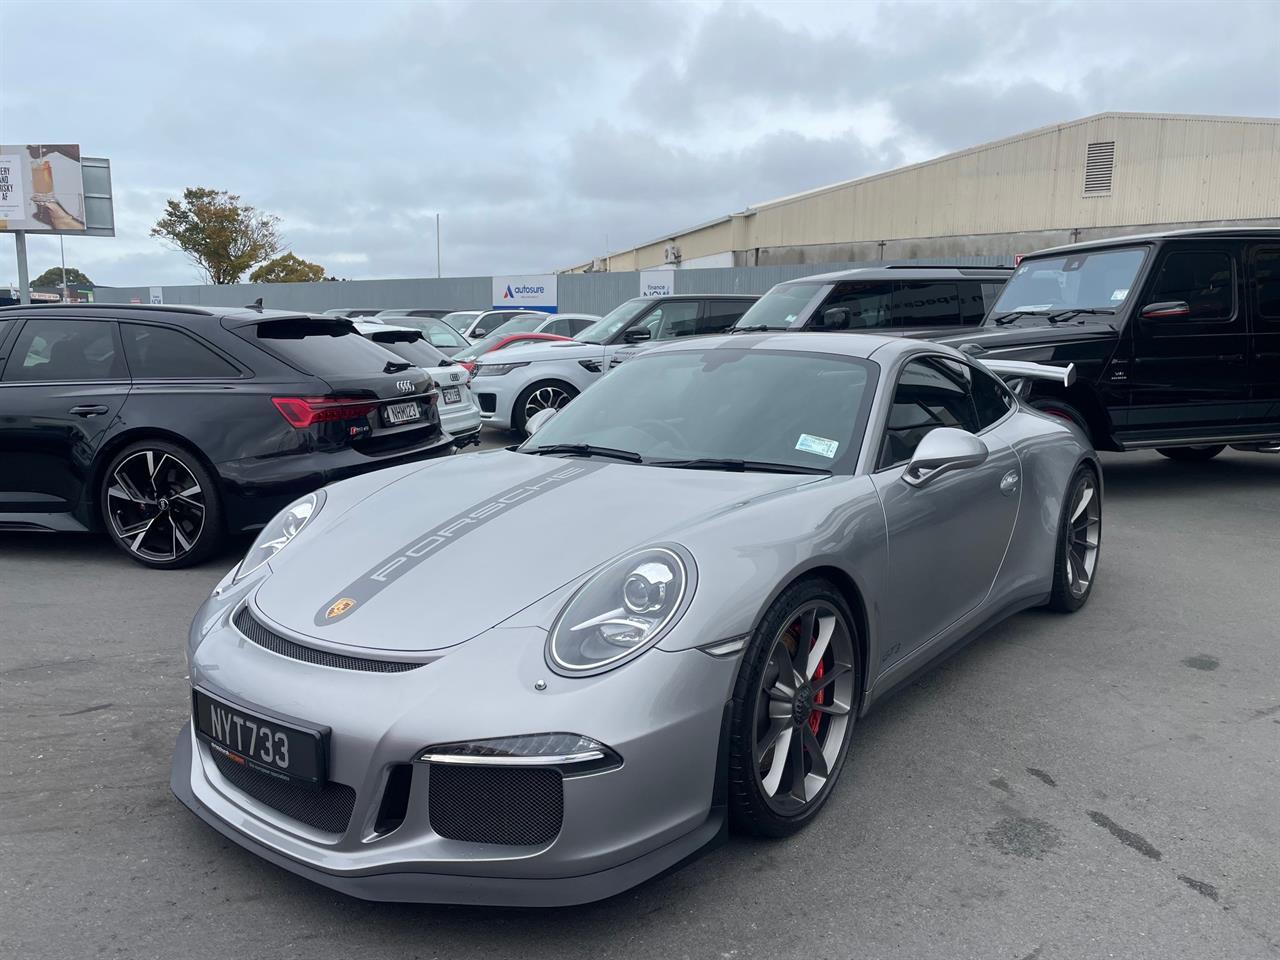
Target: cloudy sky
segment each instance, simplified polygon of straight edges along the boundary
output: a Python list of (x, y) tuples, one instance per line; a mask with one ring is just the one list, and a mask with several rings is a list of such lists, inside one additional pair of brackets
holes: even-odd
[[(435, 266), (434, 215), (442, 214), (443, 270), (448, 275), (532, 272), (562, 268), (778, 196), (872, 173), (1040, 126), (1107, 110), (1280, 116), (1280, 3), (1268, 2), (835, 3), (769, 2), (425, 2), (79, 3), (6, 0), (0, 42), (0, 143), (79, 142), (86, 154), (112, 158), (118, 234), (115, 239), (67, 238), (67, 260), (101, 284), (196, 283), (196, 269), (147, 233), (167, 199), (194, 185), (226, 189), (278, 217), (289, 249), (348, 279), (433, 275)], [(31, 239), (32, 276), (58, 261), (57, 239)], [(11, 239), (0, 239), (0, 284), (16, 278)]]

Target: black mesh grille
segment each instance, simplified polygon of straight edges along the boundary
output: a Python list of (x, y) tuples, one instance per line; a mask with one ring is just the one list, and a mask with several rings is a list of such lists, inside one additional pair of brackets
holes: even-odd
[(234, 619), (235, 627), (249, 640), (277, 654), (305, 662), (335, 668), (370, 672), (393, 673), (408, 671), (423, 666), (424, 662), (389, 661), (356, 657), (333, 653), (302, 645), (277, 634), (254, 618), (247, 607), (242, 607)]
[(496, 395), (488, 393), (477, 393), (475, 395), (479, 403), (480, 408), (483, 413), (496, 413)]
[(322, 831), (337, 834), (345, 832), (349, 823), (356, 797), (356, 790), (346, 785), (328, 781), (317, 791), (253, 770), (231, 760), (214, 750), (212, 754), (219, 771), (226, 780), (243, 793), (289, 817)]
[(544, 768), (530, 769), (432, 763), (428, 784), (430, 824), (435, 833), (448, 839), (497, 844), (544, 845), (559, 834), (563, 817), (563, 794), (561, 774), (557, 770)]

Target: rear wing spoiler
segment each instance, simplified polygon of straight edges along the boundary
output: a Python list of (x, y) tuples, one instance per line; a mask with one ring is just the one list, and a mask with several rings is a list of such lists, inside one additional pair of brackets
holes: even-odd
[(989, 359), (978, 357), (977, 360), (998, 376), (1006, 380), (1041, 380), (1053, 382), (1069, 388), (1074, 382), (1076, 377), (1074, 364), (1069, 364), (1065, 367), (1022, 361)]

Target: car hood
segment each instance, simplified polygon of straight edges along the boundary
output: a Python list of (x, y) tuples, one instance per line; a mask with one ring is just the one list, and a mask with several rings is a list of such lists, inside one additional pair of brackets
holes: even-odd
[(287, 631), (343, 646), (396, 652), (433, 650), (455, 645), (484, 632), (621, 553), (654, 542), (675, 539), (692, 525), (821, 478), (810, 475), (730, 473), (659, 468), (613, 462), (495, 451), (455, 457), (405, 475), (375, 491), (270, 562), (271, 574), (255, 593), (257, 612)]
[(905, 331), (903, 337), (931, 340), (959, 348), (963, 345), (972, 344), (981, 349), (972, 351), (978, 356), (987, 351), (999, 350), (1003, 353), (1020, 347), (1052, 346), (1085, 340), (1117, 340), (1120, 334), (1111, 323), (1091, 319), (1053, 324), (1043, 323), (1015, 323), (1003, 326), (987, 325), (962, 329)]

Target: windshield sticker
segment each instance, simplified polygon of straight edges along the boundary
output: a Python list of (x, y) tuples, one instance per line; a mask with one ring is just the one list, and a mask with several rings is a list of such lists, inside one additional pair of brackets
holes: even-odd
[(806, 434), (801, 434), (795, 446), (797, 450), (822, 456), (829, 459), (834, 458), (839, 445), (837, 441)]
[(1116, 302), (1123, 301), (1128, 296), (1129, 288), (1119, 288), (1114, 290), (1110, 298), (1112, 302)]

